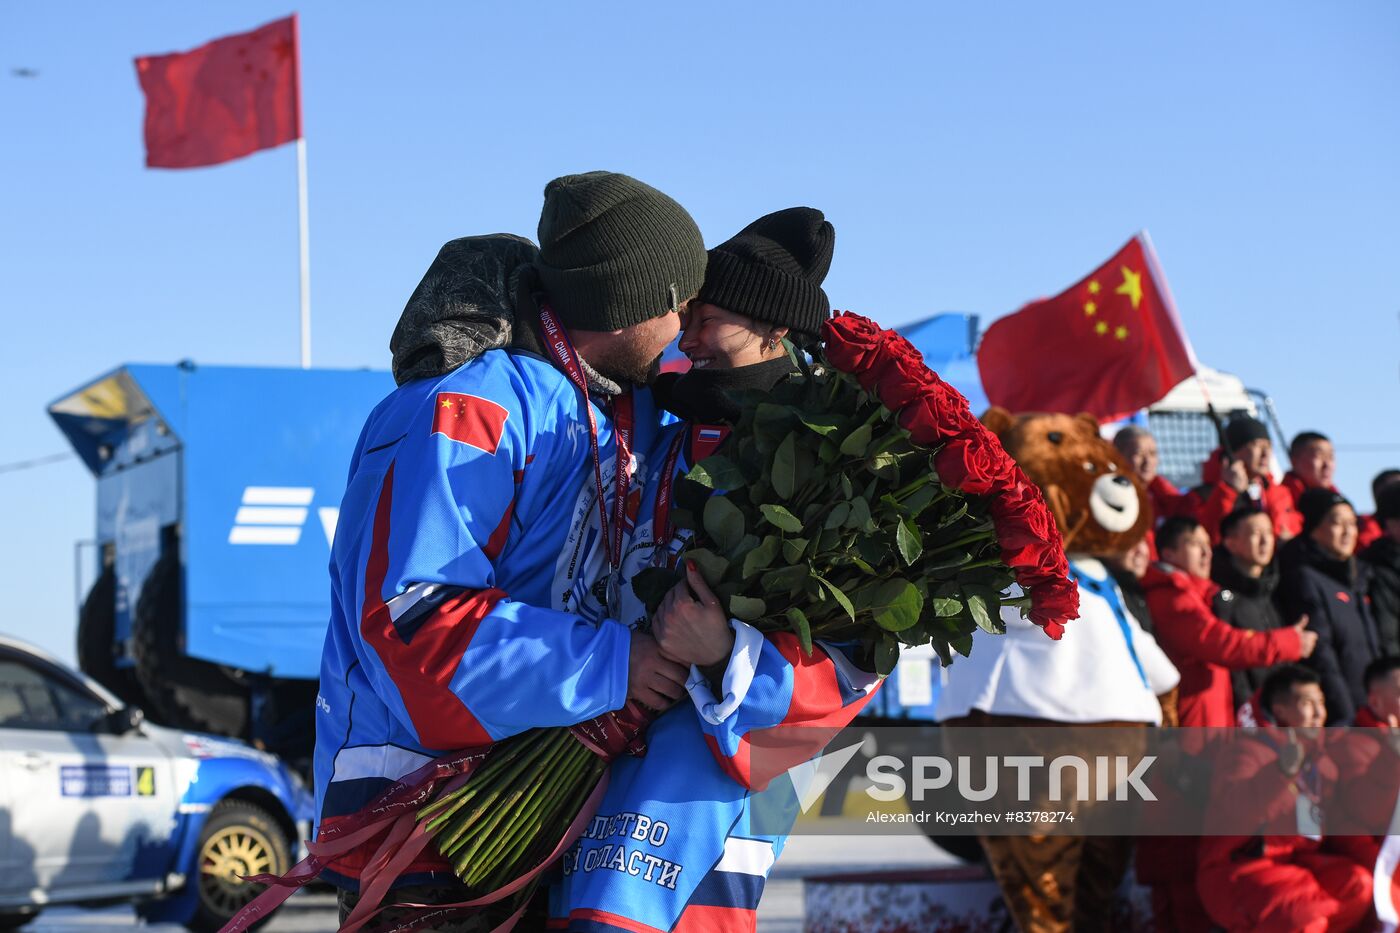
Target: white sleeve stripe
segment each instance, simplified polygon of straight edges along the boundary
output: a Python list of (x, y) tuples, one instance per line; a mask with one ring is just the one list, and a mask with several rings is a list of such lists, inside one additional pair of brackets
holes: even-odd
[(336, 755), (331, 782), (371, 778), (397, 779), (433, 760), (432, 756), (418, 753), (397, 746), (382, 745), (378, 746), (358, 746), (341, 749)]
[(764, 642), (763, 636), (756, 628), (737, 620), (730, 620), (735, 633), (734, 645), (721, 685), (725, 693), (723, 700), (716, 699), (705, 677), (693, 664), (686, 688), (701, 717), (711, 725), (720, 725), (737, 710), (751, 686)]
[(388, 600), (386, 604), (392, 621), (397, 621), (405, 613), (421, 600), (430, 597), (442, 584), (413, 583), (403, 592)]
[(766, 876), (776, 861), (771, 842), (760, 840), (731, 837), (726, 839), (722, 856), (713, 870), (751, 875)]

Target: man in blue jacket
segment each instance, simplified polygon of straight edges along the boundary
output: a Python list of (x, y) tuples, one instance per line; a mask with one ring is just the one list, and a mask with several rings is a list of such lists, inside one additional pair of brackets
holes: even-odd
[[(688, 668), (660, 654), (653, 639), (618, 622), (621, 553), (635, 523), (639, 486), (660, 420), (648, 393), (630, 391), (649, 377), (662, 350), (678, 333), (677, 309), (702, 283), (706, 257), (699, 230), (680, 204), (634, 178), (595, 171), (556, 179), (546, 187), (538, 258), (518, 276), (513, 342), (440, 375), (406, 381), (371, 413), (352, 460), (332, 557), (332, 609), (317, 704), (316, 795), (320, 833), (353, 815), (393, 782), (446, 751), (487, 743), (536, 727), (570, 725), (622, 707), (629, 697), (661, 709), (683, 694)], [(413, 900), (461, 899), (449, 868), (430, 848), (398, 879)], [(349, 908), (371, 850), (355, 850), (333, 861), (323, 875), (342, 889), (342, 913)]]

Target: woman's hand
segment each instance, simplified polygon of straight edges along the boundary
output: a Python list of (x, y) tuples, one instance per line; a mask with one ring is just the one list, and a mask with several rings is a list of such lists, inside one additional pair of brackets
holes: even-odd
[(663, 654), (675, 661), (707, 668), (727, 660), (733, 649), (734, 635), (728, 619), (694, 563), (686, 561), (686, 579), (680, 582), (666, 595), (652, 620), (652, 633)]

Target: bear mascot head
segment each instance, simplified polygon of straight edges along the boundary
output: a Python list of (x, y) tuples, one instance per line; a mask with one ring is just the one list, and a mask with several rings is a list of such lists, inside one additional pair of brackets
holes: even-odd
[(1101, 437), (1097, 420), (1090, 414), (1031, 413), (1015, 415), (1000, 407), (992, 407), (980, 418), (1032, 482), (1039, 486), (1061, 532), (1066, 552), (1108, 557), (1124, 553), (1144, 538), (1153, 521), (1147, 491), (1115, 447)]

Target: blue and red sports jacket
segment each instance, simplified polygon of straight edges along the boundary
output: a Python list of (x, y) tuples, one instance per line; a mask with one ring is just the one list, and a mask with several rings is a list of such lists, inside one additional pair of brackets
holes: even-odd
[[(607, 554), (601, 540), (597, 490), (582, 395), (560, 370), (542, 358), (521, 351), (493, 350), (444, 376), (406, 383), (371, 413), (353, 456), (332, 554), (332, 613), (324, 650), (317, 708), (315, 779), (318, 831), (357, 811), (397, 779), (447, 751), (498, 740), (533, 727), (570, 725), (621, 707), (626, 699), (630, 631), (606, 613)], [(648, 392), (635, 393), (634, 468), (641, 472), (661, 421)], [(615, 495), (615, 439), (609, 404), (594, 402), (606, 503)], [(325, 877), (352, 890), (371, 851), (357, 851), (332, 863)], [(399, 880), (418, 884), (449, 868), (427, 850)], [(630, 525), (642, 493), (634, 483), (628, 518)]]
[[(780, 777), (788, 768), (809, 760), (860, 711), (879, 685), (877, 676), (858, 668), (841, 647), (818, 643), (810, 657), (803, 654), (796, 637), (785, 633), (764, 636), (752, 627), (734, 620), (735, 644), (717, 697), (705, 677), (693, 668), (688, 687), (690, 698), (664, 713), (648, 730), (644, 757), (622, 757), (611, 766), (609, 786), (599, 811), (579, 842), (565, 854), (551, 898), (551, 928), (586, 933), (735, 933), (756, 929), (756, 911), (767, 877), (783, 847), (798, 810), (793, 785)], [(647, 479), (623, 570), (621, 619), (646, 620), (647, 613), (630, 588), (630, 577), (645, 567), (672, 562), (689, 533), (665, 534), (664, 470), (672, 463), (677, 477), (718, 444), (722, 431), (711, 426), (678, 424), (665, 428), (647, 459)], [(679, 453), (673, 461), (667, 454), (675, 442)]]

